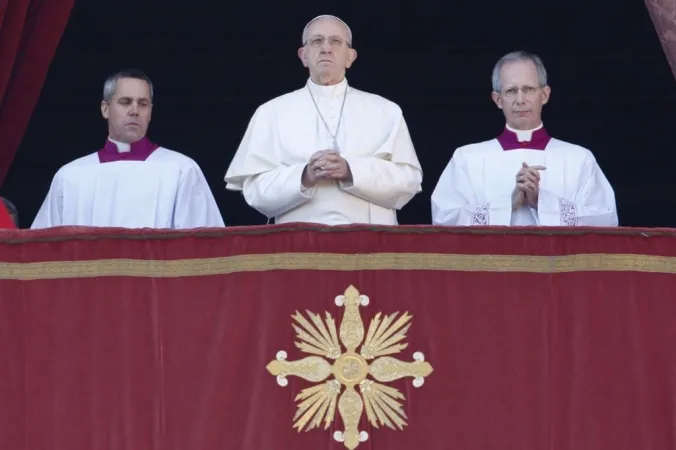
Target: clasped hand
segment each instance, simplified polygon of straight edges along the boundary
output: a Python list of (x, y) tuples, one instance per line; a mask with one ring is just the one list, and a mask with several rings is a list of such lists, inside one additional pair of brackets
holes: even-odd
[(311, 187), (315, 185), (318, 180), (327, 179), (332, 179), (352, 182), (352, 175), (347, 161), (335, 150), (322, 150), (313, 154), (305, 168), (302, 178), (302, 184), (306, 187)]
[(537, 208), (538, 202), (540, 175), (539, 171), (546, 170), (546, 167), (536, 165), (530, 166), (523, 161), (522, 166), (516, 176), (516, 185), (513, 192), (512, 199), (512, 208), (517, 209), (526, 204), (533, 208)]

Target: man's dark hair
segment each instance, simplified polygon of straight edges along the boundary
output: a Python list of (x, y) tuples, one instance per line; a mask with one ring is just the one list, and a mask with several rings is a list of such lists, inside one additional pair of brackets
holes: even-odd
[(18, 211), (16, 207), (12, 202), (7, 199), (3, 197), (0, 197), (3, 203), (14, 223), (17, 228), (19, 227), (19, 220)]
[(117, 81), (124, 78), (130, 78), (142, 80), (148, 84), (150, 92), (150, 100), (153, 101), (154, 89), (151, 79), (143, 72), (136, 69), (127, 69), (116, 73), (109, 76), (104, 83), (103, 90), (103, 101), (109, 102), (115, 93)]

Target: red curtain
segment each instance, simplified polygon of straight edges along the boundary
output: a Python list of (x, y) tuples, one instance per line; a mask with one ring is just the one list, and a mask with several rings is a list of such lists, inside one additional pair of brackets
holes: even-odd
[[(182, 233), (64, 230), (0, 232), (0, 448), (16, 450), (259, 450), (263, 449), (338, 450), (346, 447), (332, 436), (344, 426), (337, 408), (329, 427), (299, 432), (292, 428), (298, 394), (316, 384), (291, 375), (283, 388), (266, 368), (280, 350), (287, 351), (289, 361), (308, 357), (293, 344), (301, 341), (291, 324), (297, 311), (312, 321), (306, 310), (323, 317), (329, 311), (339, 329), (346, 309), (334, 302), (351, 284), (370, 300), (357, 309), (366, 329), (376, 314), (408, 313), (413, 316), (403, 341), (407, 346), (391, 356), (410, 363), (420, 351), (433, 370), (416, 389), (409, 378), (382, 383), (400, 390), (407, 424), (402, 431), (373, 426), (362, 413), (357, 429), (369, 434), (357, 449), (390, 450), (491, 450), (664, 450), (676, 448), (676, 232), (611, 230), (458, 230), (427, 227), (372, 228), (358, 227), (335, 228), (275, 226)], [(358, 372), (359, 364), (339, 366), (342, 374)]]
[(12, 217), (6, 207), (4, 203), (0, 200), (0, 229), (15, 229), (17, 228), (14, 222)]
[(0, 185), (4, 179), (13, 160), (38, 99), (51, 62), (66, 25), (75, 0), (0, 0), (0, 135), (4, 141), (0, 153)]
[(675, 77), (676, 77), (676, 0), (645, 0), (646, 5), (670, 66)]

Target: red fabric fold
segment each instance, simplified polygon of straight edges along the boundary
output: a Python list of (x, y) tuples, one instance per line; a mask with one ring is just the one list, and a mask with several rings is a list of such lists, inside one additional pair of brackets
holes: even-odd
[(0, 229), (15, 229), (17, 228), (9, 212), (5, 206), (4, 203), (0, 202)]
[(4, 179), (10, 167), (36, 105), (50, 65), (66, 25), (75, 0), (12, 0), (0, 2), (0, 134), (3, 138), (3, 144), (0, 150), (0, 185)]
[(674, 17), (674, 12), (676, 9), (676, 0), (644, 0), (659, 39), (673, 74), (676, 78), (676, 43), (673, 36), (676, 35), (676, 21)]

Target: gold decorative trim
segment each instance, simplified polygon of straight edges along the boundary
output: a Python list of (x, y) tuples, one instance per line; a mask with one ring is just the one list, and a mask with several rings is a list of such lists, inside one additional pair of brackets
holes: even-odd
[(446, 235), (489, 235), (512, 236), (621, 236), (647, 238), (652, 237), (676, 238), (676, 229), (645, 228), (551, 227), (454, 227), (423, 225), (404, 225), (390, 226), (368, 225), (330, 226), (301, 223), (292, 224), (239, 226), (190, 230), (133, 230), (114, 228), (64, 227), (41, 230), (0, 230), (0, 245), (20, 245), (28, 243), (95, 241), (109, 241), (170, 240), (183, 239), (187, 237), (212, 239), (236, 236), (252, 236), (275, 235), (281, 233), (299, 233), (338, 234), (372, 232), (395, 235), (408, 235), (412, 236), (429, 234)]
[(365, 271), (378, 270), (410, 270), (433, 271), (555, 273), (599, 271), (609, 271), (676, 274), (676, 257), (657, 256), (637, 254), (581, 254), (562, 256), (492, 255), (471, 255), (424, 253), (381, 253), (359, 254), (317, 253), (276, 253), (267, 254), (243, 255), (205, 259), (157, 260), (114, 259), (85, 261), (65, 261), (22, 263), (0, 263), (0, 279), (17, 280), (34, 280), (120, 276), (165, 278), (220, 275), (248, 272), (259, 272), (275, 270)]

